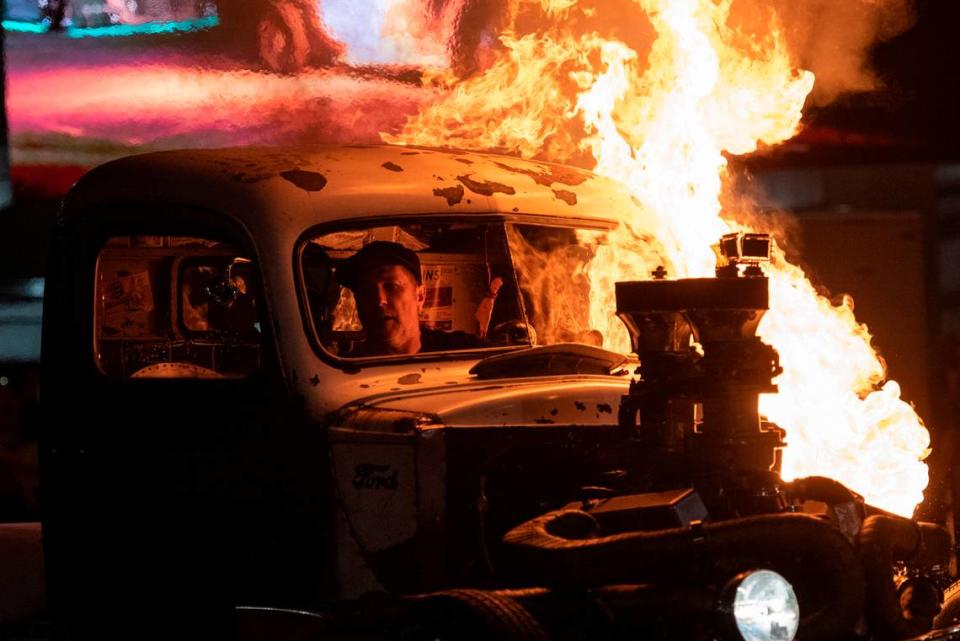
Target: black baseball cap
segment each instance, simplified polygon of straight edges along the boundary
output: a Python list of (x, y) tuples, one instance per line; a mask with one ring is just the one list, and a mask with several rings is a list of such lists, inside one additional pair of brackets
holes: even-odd
[(415, 279), (418, 285), (422, 284), (421, 266), (417, 254), (411, 250), (398, 243), (387, 241), (373, 241), (363, 247), (353, 255), (341, 262), (336, 271), (336, 278), (340, 284), (354, 290), (359, 275), (362, 271), (386, 265), (398, 265), (407, 269)]

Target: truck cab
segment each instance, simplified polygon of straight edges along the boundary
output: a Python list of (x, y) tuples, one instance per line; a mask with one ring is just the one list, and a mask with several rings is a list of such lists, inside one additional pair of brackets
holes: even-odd
[[(618, 439), (616, 408), (629, 383), (630, 359), (604, 346), (604, 329), (590, 318), (589, 281), (583, 269), (621, 218), (638, 206), (613, 182), (572, 168), (483, 154), (375, 146), (161, 152), (110, 162), (85, 176), (66, 198), (51, 258), (44, 312), (42, 469), (50, 604), (71, 638), (122, 632), (139, 620), (200, 621), (217, 629), (238, 605), (308, 607), (379, 591), (416, 592), (491, 580), (499, 536), (522, 519), (566, 502), (628, 468), (627, 450), (598, 446)], [(467, 339), (441, 349), (409, 355), (355, 354), (365, 339), (352, 290), (337, 283), (337, 267), (367, 244), (377, 240), (401, 244), (420, 258), (424, 295), (419, 321), (424, 330)]]

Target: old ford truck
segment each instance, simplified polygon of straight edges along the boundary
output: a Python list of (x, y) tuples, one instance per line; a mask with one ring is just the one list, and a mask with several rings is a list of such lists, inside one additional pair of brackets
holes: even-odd
[[(592, 316), (587, 265), (639, 206), (617, 183), (577, 169), (495, 155), (399, 147), (361, 146), (161, 152), (114, 161), (92, 171), (74, 187), (64, 203), (50, 263), (44, 309), (41, 464), (49, 601), (61, 639), (145, 638), (650, 639), (793, 640), (914, 637), (929, 632), (939, 611), (951, 543), (943, 529), (879, 512), (828, 478), (783, 483), (776, 472), (783, 431), (756, 414), (756, 395), (776, 391), (777, 354), (752, 334), (767, 304), (766, 281), (753, 258), (762, 259), (763, 238), (727, 238), (726, 264), (715, 279), (655, 279), (617, 284), (616, 309), (632, 339), (632, 354), (613, 348), (609, 327)], [(368, 354), (353, 292), (336, 279), (343, 261), (374, 240), (396, 243), (417, 254), (422, 269), (422, 327), (470, 338), (457, 347), (406, 355)]]

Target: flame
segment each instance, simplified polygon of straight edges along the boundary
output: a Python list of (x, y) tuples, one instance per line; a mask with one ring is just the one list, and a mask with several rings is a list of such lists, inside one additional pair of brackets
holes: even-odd
[[(507, 150), (521, 155), (568, 162), (591, 158), (596, 172), (617, 179), (630, 189), (642, 208), (624, 215), (620, 228), (603, 238), (580, 237), (592, 256), (582, 270), (590, 282), (590, 326), (603, 332), (608, 347), (629, 350), (626, 333), (613, 318), (613, 281), (648, 278), (650, 265), (664, 264), (674, 277), (709, 276), (716, 265), (712, 244), (724, 233), (749, 227), (737, 222), (751, 213), (722, 209), (728, 154), (743, 155), (790, 138), (798, 131), (804, 103), (814, 84), (814, 74), (797, 68), (791, 59), (776, 12), (765, 4), (748, 5), (750, 21), (734, 11), (735, 0), (634, 0), (638, 16), (616, 16), (619, 21), (649, 22), (654, 37), (646, 49), (595, 32), (575, 34), (572, 25), (595, 19), (604, 9), (585, 0), (541, 0), (538, 28), (528, 33), (508, 32), (501, 36), (502, 53), (486, 71), (459, 82), (438, 75), (436, 101), (423, 109), (396, 134), (383, 136), (389, 142)], [(781, 393), (762, 398), (761, 410), (788, 432), (782, 472), (787, 479), (812, 474), (834, 477), (860, 493), (873, 505), (904, 515), (911, 514), (926, 485), (929, 436), (914, 408), (899, 398), (899, 385), (885, 379), (883, 363), (871, 347), (868, 330), (856, 320), (849, 300), (837, 306), (818, 294), (805, 275), (776, 248), (769, 269), (771, 307), (759, 329), (760, 336), (780, 352), (784, 372), (776, 381)], [(563, 317), (563, 309), (545, 314)]]
[(398, 134), (381, 134), (384, 140), (391, 143), (435, 145), (440, 144), (479, 149), (500, 149), (516, 151), (527, 157), (537, 155), (543, 149), (553, 149), (552, 155), (567, 155), (575, 151), (575, 140), (567, 133), (566, 121), (574, 105), (569, 95), (575, 84), (570, 73), (589, 70), (588, 54), (601, 44), (600, 40), (588, 37), (581, 40), (561, 40), (529, 34), (522, 37), (506, 34), (500, 38), (507, 51), (479, 81), (458, 84), (452, 75), (438, 71), (430, 78), (443, 90), (448, 90), (441, 101), (409, 121)]
[(788, 263), (778, 249), (773, 258), (770, 273), (770, 307), (757, 333), (780, 352), (784, 372), (776, 381), (781, 393), (761, 397), (761, 411), (787, 430), (789, 447), (785, 449), (782, 474), (788, 479), (817, 474), (833, 477), (861, 493), (869, 503), (902, 515), (910, 515), (921, 499), (928, 480), (928, 469), (922, 461), (929, 452), (929, 436), (913, 407), (900, 399), (900, 387), (894, 380), (884, 383), (885, 367), (871, 346), (867, 327), (856, 322), (851, 298), (847, 297), (837, 307), (818, 294), (799, 268)]

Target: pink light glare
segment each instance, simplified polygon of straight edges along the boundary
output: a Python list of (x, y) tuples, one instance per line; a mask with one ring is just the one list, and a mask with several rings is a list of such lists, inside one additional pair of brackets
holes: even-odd
[(416, 86), (378, 78), (360, 78), (327, 70), (313, 70), (294, 76), (162, 64), (128, 65), (113, 63), (101, 66), (77, 67), (66, 65), (36, 69), (11, 69), (9, 74), (8, 113), (12, 134), (53, 133), (110, 140), (126, 144), (154, 144), (189, 146), (307, 142), (379, 142), (378, 132), (396, 127), (429, 96)]

